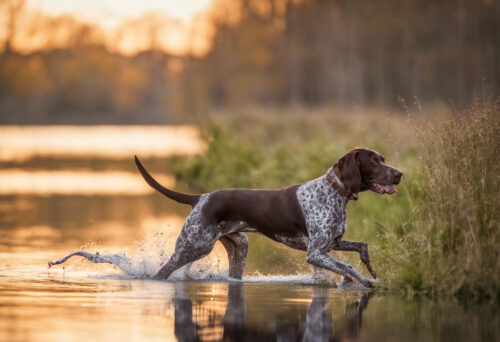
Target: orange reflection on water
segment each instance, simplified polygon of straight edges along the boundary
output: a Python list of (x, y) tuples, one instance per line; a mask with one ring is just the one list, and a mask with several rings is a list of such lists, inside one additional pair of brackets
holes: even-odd
[[(65, 195), (69, 194), (90, 195), (118, 195), (122, 194), (133, 195), (147, 195), (155, 191), (147, 185), (138, 173), (134, 173), (119, 171), (96, 172), (80, 171), (26, 171), (19, 169), (9, 169), (7, 170), (0, 170), (0, 195), (17, 194), (44, 195), (61, 194)], [(171, 176), (161, 175), (155, 175), (159, 182), (168, 187), (175, 187), (175, 178)]]
[(44, 224), (24, 226), (18, 226), (11, 230), (4, 229), (0, 230), (0, 251), (12, 253), (21, 253), (43, 251), (58, 251), (58, 255), (82, 248), (94, 251), (110, 250), (114, 252), (123, 252), (133, 247), (142, 247), (156, 238), (164, 241), (165, 252), (172, 254), (175, 240), (182, 226), (182, 217), (172, 214), (157, 218), (147, 217), (139, 222), (138, 227), (132, 227), (121, 221), (87, 222), (82, 224), (75, 228), (57, 228)]
[[(54, 267), (54, 272), (65, 272), (69, 277), (84, 271), (88, 274), (108, 274), (134, 276), (153, 276), (160, 267), (162, 255), (170, 256), (174, 251), (175, 243), (183, 224), (184, 218), (177, 214), (168, 214), (157, 217), (146, 217), (138, 222), (136, 226), (127, 225), (120, 221), (110, 221), (91, 223), (70, 229), (66, 228), (56, 228), (46, 225), (20, 226), (13, 230), (0, 230), (0, 251), (8, 252), (14, 258), (18, 255), (24, 254), (28, 255), (42, 250), (56, 252), (55, 260), (65, 255), (78, 250), (84, 250), (91, 253), (109, 254), (118, 253), (124, 253), (131, 262), (130, 267), (122, 270), (106, 264), (93, 264), (83, 258), (75, 257), (66, 262), (63, 269), (59, 267)], [(188, 269), (180, 271), (179, 275), (183, 275), (189, 279), (224, 274), (229, 267), (227, 254), (222, 244), (217, 243), (210, 254), (196, 262)]]
[(164, 157), (175, 155), (191, 155), (203, 152), (204, 146), (200, 138), (198, 129), (192, 126), (0, 126), (0, 160), (24, 160), (37, 156), (71, 156), (80, 158), (101, 157), (113, 159), (130, 158), (135, 154), (145, 157), (157, 156)]

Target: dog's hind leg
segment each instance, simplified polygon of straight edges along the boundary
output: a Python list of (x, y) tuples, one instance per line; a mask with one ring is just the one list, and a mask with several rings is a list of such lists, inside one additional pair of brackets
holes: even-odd
[(167, 279), (174, 271), (183, 266), (202, 258), (210, 253), (214, 246), (217, 239), (217, 237), (212, 226), (202, 226), (188, 227), (184, 226), (182, 231), (176, 242), (175, 250), (173, 254), (166, 264), (162, 266), (154, 278), (157, 279)]
[(195, 248), (188, 246), (184, 246), (181, 248), (177, 248), (177, 245), (174, 253), (166, 264), (161, 267), (161, 268), (155, 276), (154, 279), (168, 279), (171, 274), (176, 270), (185, 265), (191, 263), (208, 255), (213, 248), (215, 243), (215, 241), (211, 242), (207, 242), (204, 248)]
[(241, 280), (246, 262), (246, 258), (248, 250), (248, 239), (245, 234), (240, 232), (241, 233), (234, 233), (223, 236), (219, 240), (223, 245), (228, 253), (229, 265), (229, 276), (232, 278)]
[(176, 241), (175, 250), (173, 254), (167, 263), (163, 265), (154, 278), (157, 279), (166, 279), (177, 269), (189, 263), (191, 263), (209, 254), (220, 235), (218, 232), (218, 226), (210, 224), (208, 225), (203, 222), (202, 213), (202, 209), (209, 197), (208, 195), (202, 195), (198, 203), (186, 220), (179, 236)]

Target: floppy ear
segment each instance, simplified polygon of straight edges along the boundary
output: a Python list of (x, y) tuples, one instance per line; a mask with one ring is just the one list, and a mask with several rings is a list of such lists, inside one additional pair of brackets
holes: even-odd
[(351, 151), (342, 157), (338, 162), (338, 167), (340, 172), (341, 180), (350, 192), (355, 193), (360, 192), (361, 188), (361, 176), (359, 168), (356, 159), (357, 151)]

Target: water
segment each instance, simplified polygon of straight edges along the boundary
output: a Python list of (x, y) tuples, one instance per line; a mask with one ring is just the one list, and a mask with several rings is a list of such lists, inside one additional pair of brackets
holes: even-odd
[[(72, 135), (62, 138), (65, 128), (25, 128), (16, 136), (14, 128), (0, 128), (0, 137), (4, 137), (0, 146), (0, 341), (82, 341), (86, 340), (155, 341), (218, 341), (279, 341), (500, 341), (499, 310), (491, 305), (465, 306), (449, 300), (438, 302), (369, 293), (354, 286), (339, 289), (330, 284), (339, 278), (326, 279), (330, 285), (316, 285), (302, 252), (294, 252), (257, 235), (250, 236), (250, 250), (243, 282), (234, 281), (227, 277), (227, 258), (223, 247), (217, 246), (211, 254), (191, 267), (175, 272), (171, 281), (154, 281), (149, 279), (173, 250), (173, 244), (189, 208), (169, 201), (151, 191), (140, 179), (129, 156), (137, 153), (146, 155), (145, 163), (156, 173), (168, 168), (163, 162), (171, 153), (192, 154), (194, 146), (203, 149), (192, 132), (188, 149), (167, 147), (163, 150), (151, 147), (162, 136), (169, 136), (174, 132), (161, 127), (151, 128), (142, 136), (141, 127), (71, 128)], [(121, 267), (106, 263), (94, 264), (78, 256), (49, 269), (47, 264), (77, 250), (107, 256)], [(29, 142), (30, 132), (38, 137), (52, 136), (50, 144)], [(173, 178), (163, 173), (163, 183), (175, 185)], [(89, 138), (88, 148), (94, 153), (79, 153)], [(131, 143), (138, 135), (144, 140), (141, 144)], [(120, 149), (119, 153), (109, 152), (108, 145)], [(178, 140), (164, 139), (166, 146)], [(42, 149), (60, 144), (64, 147)]]

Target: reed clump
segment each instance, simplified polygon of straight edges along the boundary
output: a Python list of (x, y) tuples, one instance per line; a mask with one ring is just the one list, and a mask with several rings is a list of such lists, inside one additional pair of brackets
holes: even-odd
[(418, 292), (433, 296), (448, 294), (467, 300), (500, 299), (500, 209), (499, 205), (500, 171), (499, 153), (500, 149), (500, 100), (477, 99), (469, 109), (461, 113), (452, 112), (445, 121), (436, 126), (414, 118), (411, 120), (419, 142), (420, 172), (414, 188), (408, 195), (413, 199), (411, 218), (408, 222), (396, 224), (384, 234), (383, 255), (387, 265), (385, 275), (390, 288), (402, 288), (409, 292)]

